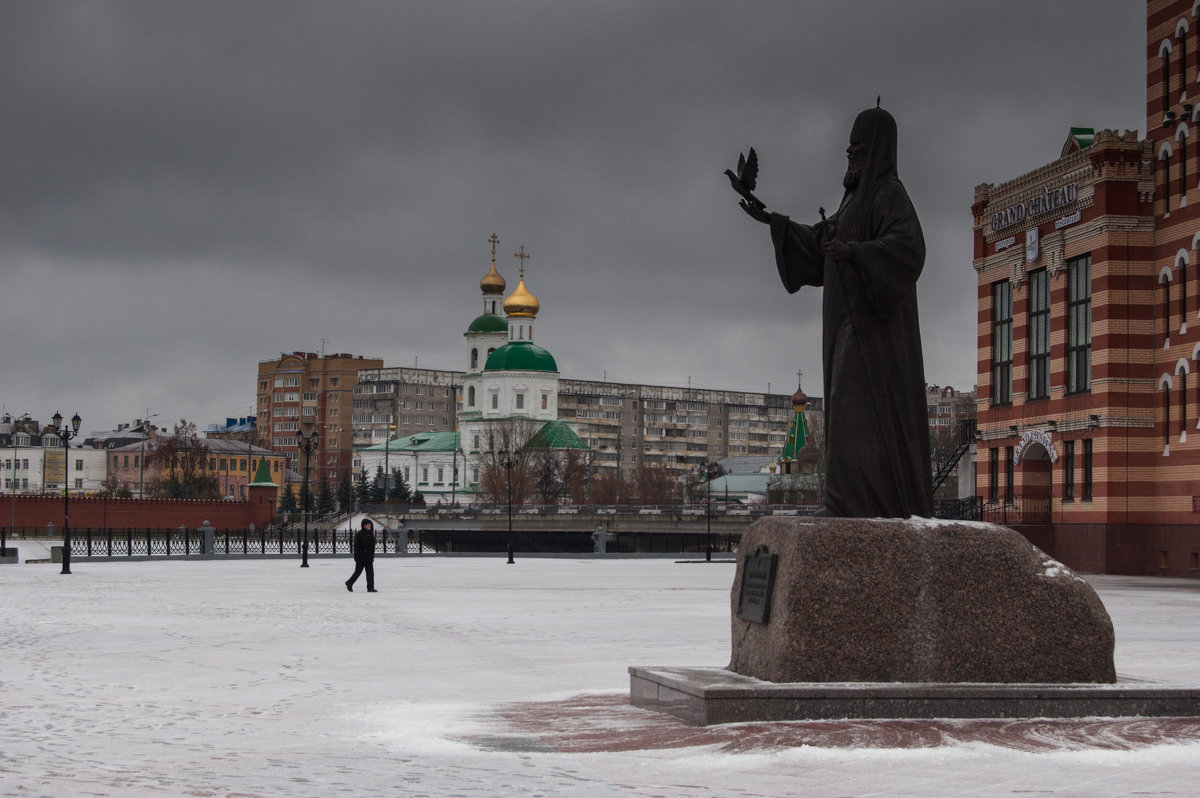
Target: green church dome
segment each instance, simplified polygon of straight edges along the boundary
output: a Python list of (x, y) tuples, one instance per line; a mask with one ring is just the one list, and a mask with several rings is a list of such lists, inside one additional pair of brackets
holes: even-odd
[(473, 320), (466, 333), (490, 333), (507, 332), (508, 326), (506, 319), (500, 316), (492, 314), (484, 314)]
[(488, 356), (484, 371), (537, 371), (558, 373), (557, 365), (552, 355), (546, 350), (527, 341), (512, 341), (498, 348)]

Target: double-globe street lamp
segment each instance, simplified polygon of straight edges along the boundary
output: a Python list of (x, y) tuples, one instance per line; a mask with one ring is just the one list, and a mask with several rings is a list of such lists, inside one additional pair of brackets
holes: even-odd
[(309, 540), (308, 533), (309, 506), (311, 502), (311, 489), (309, 485), (309, 476), (311, 461), (311, 456), (317, 449), (319, 445), (319, 431), (314, 428), (310, 436), (306, 437), (302, 433), (299, 437), (298, 449), (305, 455), (305, 469), (302, 493), (303, 535), (301, 568), (309, 568), (308, 559)]
[(61, 574), (70, 574), (71, 540), (69, 522), (69, 511), (70, 471), (69, 466), (70, 450), (70, 440), (76, 437), (81, 424), (81, 417), (76, 413), (70, 420), (70, 427), (64, 426), (62, 414), (56, 411), (51, 420), (56, 435), (62, 440), (64, 449), (64, 492), (63, 549)]

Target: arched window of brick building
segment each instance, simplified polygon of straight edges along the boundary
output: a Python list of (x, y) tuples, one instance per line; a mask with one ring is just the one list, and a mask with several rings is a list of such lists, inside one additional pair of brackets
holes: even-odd
[(1179, 156), (1178, 160), (1180, 173), (1179, 182), (1179, 192), (1180, 198), (1179, 207), (1184, 207), (1187, 203), (1187, 160), (1189, 128), (1186, 122), (1181, 122), (1176, 132), (1176, 138), (1179, 148)]
[(1176, 266), (1179, 272), (1179, 309), (1181, 317), (1180, 334), (1187, 334), (1187, 317), (1188, 307), (1187, 303), (1188, 269), (1190, 258), (1188, 251), (1184, 249), (1180, 249), (1176, 257)]
[(1164, 175), (1162, 184), (1164, 201), (1164, 215), (1169, 215), (1171, 206), (1170, 200), (1171, 178), (1171, 169), (1170, 169), (1173, 152), (1170, 141), (1162, 143), (1158, 158), (1161, 163)]
[(1163, 325), (1164, 349), (1170, 345), (1171, 321), (1171, 283), (1173, 279), (1172, 273), (1169, 267), (1164, 267), (1160, 273), (1160, 284), (1162, 287), (1162, 293), (1161, 312), (1164, 319)]
[(1187, 390), (1188, 376), (1190, 368), (1186, 358), (1181, 358), (1177, 361), (1176, 370), (1176, 375), (1180, 378), (1179, 395), (1179, 417), (1180, 443), (1186, 442), (1187, 436)]
[(1182, 95), (1186, 97), (1187, 87), (1187, 35), (1189, 31), (1189, 26), (1186, 18), (1179, 20), (1176, 28), (1175, 37), (1178, 43), (1179, 55), (1179, 63), (1180, 85)]
[(1163, 456), (1169, 456), (1169, 449), (1171, 421), (1171, 392), (1174, 386), (1171, 374), (1165, 373), (1160, 376), (1158, 385), (1161, 397), (1164, 416), (1163, 421), (1163, 435), (1164, 447)]
[[(1196, 380), (1196, 384), (1194, 401), (1198, 410), (1197, 429), (1200, 429), (1200, 380)], [(1197, 363), (1200, 367), (1200, 342), (1194, 348), (1192, 354), (1192, 361)]]
[[(1200, 0), (1196, 0), (1193, 5), (1191, 15), (1193, 18), (1200, 17)], [(1197, 82), (1200, 82), (1200, 69), (1197, 70)], [(1195, 35), (1193, 36), (1200, 36), (1200, 28), (1199, 26)], [(1196, 52), (1200, 54), (1200, 47), (1195, 47)]]
[(1169, 39), (1164, 39), (1160, 45), (1159, 55), (1160, 61), (1160, 69), (1162, 76), (1162, 109), (1164, 116), (1169, 109), (1170, 103), (1169, 95), (1170, 73), (1170, 56), (1172, 49), (1172, 45)]

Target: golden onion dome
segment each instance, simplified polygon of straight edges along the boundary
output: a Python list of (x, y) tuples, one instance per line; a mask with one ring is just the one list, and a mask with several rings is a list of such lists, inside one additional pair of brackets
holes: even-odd
[(505, 300), (503, 304), (505, 312), (508, 316), (535, 317), (540, 309), (540, 304), (536, 297), (525, 288), (523, 269), (522, 269), (518, 286)]
[(480, 285), (484, 294), (502, 294), (506, 287), (506, 282), (502, 276), (497, 271), (494, 258), (489, 271), (482, 279)]

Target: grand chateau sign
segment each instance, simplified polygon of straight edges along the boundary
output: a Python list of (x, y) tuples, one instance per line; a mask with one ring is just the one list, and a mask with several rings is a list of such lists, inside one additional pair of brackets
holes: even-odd
[(1073, 204), (1077, 198), (1077, 182), (1056, 188), (1043, 187), (1042, 191), (1025, 202), (1009, 206), (994, 213), (991, 217), (991, 231), (996, 232), (1023, 222), (1027, 219)]

